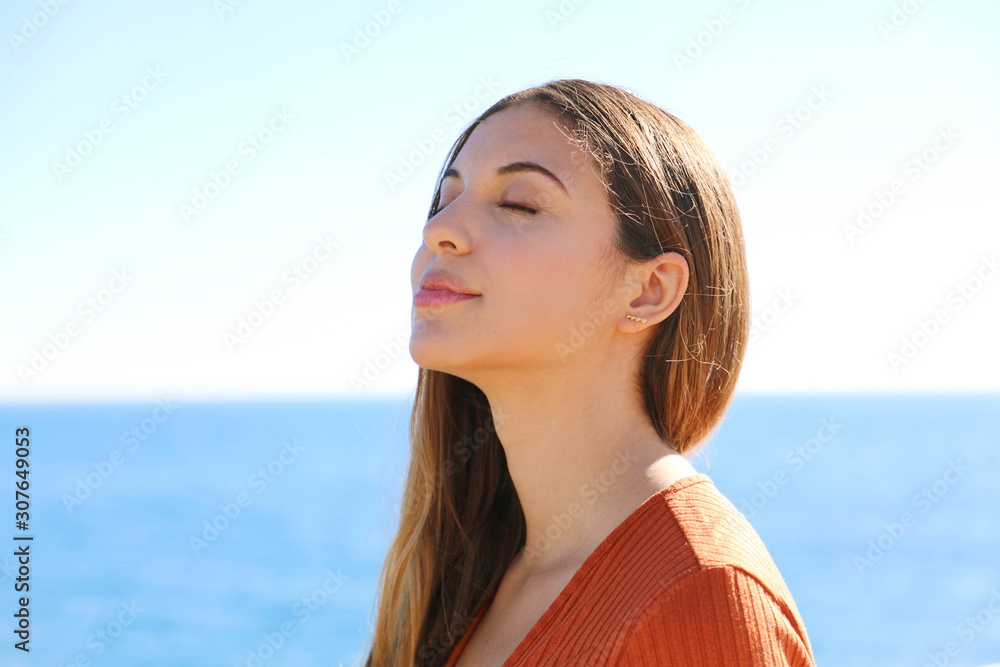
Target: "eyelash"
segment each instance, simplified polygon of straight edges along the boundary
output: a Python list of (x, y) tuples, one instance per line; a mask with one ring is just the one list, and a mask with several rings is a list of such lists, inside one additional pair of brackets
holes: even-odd
[[(529, 215), (534, 215), (538, 213), (537, 209), (517, 204), (507, 203), (497, 205), (500, 208), (510, 208), (519, 210)], [(431, 217), (436, 215), (445, 207), (439, 207), (432, 212)]]
[(517, 204), (506, 203), (498, 205), (501, 208), (509, 208), (521, 210), (527, 214), (532, 215), (537, 214), (537, 210), (529, 207)]

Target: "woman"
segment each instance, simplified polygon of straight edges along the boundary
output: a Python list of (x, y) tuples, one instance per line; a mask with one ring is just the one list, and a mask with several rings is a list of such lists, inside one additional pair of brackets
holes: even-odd
[(402, 501), (400, 526), (383, 569), (369, 666), (688, 665), (814, 665), (812, 649), (794, 601), (768, 552), (749, 523), (683, 455), (710, 438), (730, 404), (749, 333), (749, 289), (739, 213), (724, 170), (693, 130), (674, 116), (620, 88), (581, 80), (557, 80), (510, 95), (490, 107), (461, 134), (447, 158), (412, 267), (414, 299), (410, 353), (420, 367), (411, 424), (411, 461)]

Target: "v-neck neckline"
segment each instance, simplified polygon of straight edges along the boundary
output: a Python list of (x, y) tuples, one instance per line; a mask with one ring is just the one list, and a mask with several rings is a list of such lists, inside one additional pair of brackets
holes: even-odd
[[(531, 645), (546, 628), (553, 618), (566, 603), (589, 573), (626, 530), (655, 506), (656, 500), (694, 484), (711, 480), (706, 473), (695, 473), (676, 480), (672, 483), (649, 497), (608, 534), (583, 562), (566, 585), (539, 618), (500, 667), (510, 667), (529, 649)], [(467, 631), (469, 639), (495, 597), (498, 589), (494, 589), (485, 602)], [(461, 644), (463, 653), (469, 640), (465, 639)]]

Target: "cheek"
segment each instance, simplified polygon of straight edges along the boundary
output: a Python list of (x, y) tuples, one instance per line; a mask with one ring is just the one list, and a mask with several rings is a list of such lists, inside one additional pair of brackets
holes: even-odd
[(570, 326), (589, 305), (593, 298), (594, 267), (579, 249), (562, 247), (554, 243), (512, 248), (496, 255), (496, 269), (489, 282), (496, 285), (500, 310), (498, 316), (528, 324), (540, 329), (564, 329)]

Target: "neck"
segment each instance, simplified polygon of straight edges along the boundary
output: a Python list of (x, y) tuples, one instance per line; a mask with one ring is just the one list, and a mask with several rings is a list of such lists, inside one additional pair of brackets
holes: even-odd
[(601, 373), (598, 380), (562, 375), (556, 383), (549, 372), (544, 383), (535, 378), (513, 382), (477, 383), (489, 399), (496, 428), (525, 517), (527, 533), (525, 548), (516, 561), (522, 572), (540, 573), (580, 565), (608, 534), (648, 498), (680, 478), (697, 472), (688, 461), (660, 439), (642, 406), (641, 396), (622, 373), (617, 383), (607, 381), (614, 375)]

